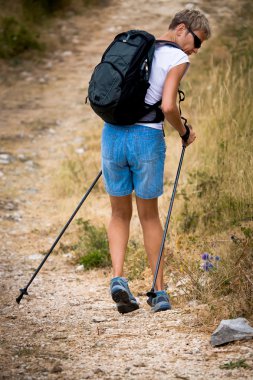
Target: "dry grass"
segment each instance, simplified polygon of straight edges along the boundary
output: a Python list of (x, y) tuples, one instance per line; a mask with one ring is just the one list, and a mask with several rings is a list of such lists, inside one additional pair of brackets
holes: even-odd
[[(253, 278), (252, 274), (253, 246), (253, 229), (249, 227), (242, 227), (235, 235), (229, 236), (224, 234), (208, 240), (200, 239), (193, 241), (184, 242), (180, 248), (175, 250), (170, 258), (167, 257), (167, 278), (172, 277), (172, 296), (175, 305), (185, 306), (197, 313), (199, 325), (212, 327), (218, 323), (221, 319), (235, 318), (240, 316), (253, 320)], [(208, 260), (203, 260), (203, 255), (208, 256)]]
[[(207, 87), (200, 89), (199, 95), (194, 97), (196, 120), (199, 131), (199, 141), (192, 156), (193, 168), (190, 172), (188, 183), (185, 189), (185, 200), (182, 224), (185, 231), (193, 231), (197, 228), (204, 230), (208, 229), (212, 231), (222, 226), (228, 226), (239, 221), (252, 220), (253, 216), (253, 183), (252, 179), (253, 163), (251, 150), (252, 144), (252, 129), (253, 111), (251, 106), (253, 85), (252, 76), (252, 69), (245, 72), (245, 66), (233, 67), (232, 62), (228, 62), (223, 65), (213, 68), (208, 79), (209, 83)], [(208, 104), (207, 109), (204, 104)]]

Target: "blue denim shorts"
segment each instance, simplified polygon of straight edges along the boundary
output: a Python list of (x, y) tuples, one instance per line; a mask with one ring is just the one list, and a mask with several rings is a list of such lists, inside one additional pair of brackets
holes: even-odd
[(163, 183), (164, 165), (166, 148), (163, 131), (141, 125), (121, 126), (117, 126), (105, 123), (102, 134), (101, 155), (102, 153), (102, 170), (106, 191), (113, 196), (125, 196), (131, 194), (134, 189), (137, 196), (144, 199), (149, 199), (156, 198), (163, 194)]

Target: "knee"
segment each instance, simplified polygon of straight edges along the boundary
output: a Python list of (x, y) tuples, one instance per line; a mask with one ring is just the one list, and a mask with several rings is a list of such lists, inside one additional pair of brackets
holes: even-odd
[(132, 215), (132, 209), (122, 209), (118, 208), (120, 209), (113, 209), (111, 215), (112, 219), (116, 219), (121, 220), (126, 222), (130, 222)]
[(158, 222), (160, 223), (159, 215), (157, 211), (155, 210), (152, 211), (152, 212), (149, 210), (144, 210), (143, 212), (139, 213), (139, 217), (141, 224), (151, 223)]

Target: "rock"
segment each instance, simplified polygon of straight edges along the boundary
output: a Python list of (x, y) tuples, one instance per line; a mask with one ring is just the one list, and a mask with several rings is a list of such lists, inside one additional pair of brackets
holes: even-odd
[(70, 252), (66, 253), (62, 255), (67, 259), (73, 259), (73, 254)]
[(80, 42), (79, 38), (75, 36), (72, 40), (72, 43), (78, 45), (76, 44), (80, 44)]
[(6, 214), (5, 217), (8, 221), (9, 220), (19, 222), (22, 220), (22, 215), (18, 212), (16, 212), (12, 214)]
[(76, 154), (81, 155), (83, 155), (85, 152), (84, 148), (78, 148), (76, 149), (75, 150)]
[(217, 329), (214, 332), (211, 337), (211, 341), (210, 342), (213, 346), (217, 346), (231, 342), (237, 340), (249, 339), (253, 338), (253, 329), (250, 325), (249, 327), (248, 321), (244, 318), (236, 318), (238, 319), (222, 320), (221, 322)]
[(92, 320), (92, 322), (97, 323), (105, 322), (109, 320), (108, 319), (104, 317), (93, 317)]
[(52, 69), (53, 65), (54, 64), (50, 61), (48, 61), (45, 65), (45, 69), (49, 70)]
[(47, 83), (47, 79), (45, 77), (41, 77), (39, 80), (39, 83), (42, 84), (46, 84)]
[(84, 266), (82, 265), (77, 265), (75, 269), (76, 272), (79, 272), (84, 271)]
[(82, 375), (82, 379), (88, 379), (93, 378), (94, 373), (92, 372), (88, 372)]
[(6, 153), (0, 153), (0, 164), (4, 164), (5, 165), (10, 164), (13, 160), (12, 156), (10, 154)]
[(72, 51), (66, 51), (62, 53), (62, 57), (67, 57), (72, 56), (73, 52), (72, 54)]
[(69, 303), (70, 306), (79, 306), (80, 304), (81, 303), (77, 300), (71, 300)]
[(63, 369), (60, 364), (55, 364), (51, 370), (50, 372), (53, 373), (59, 373), (63, 371)]
[(37, 253), (30, 255), (28, 257), (29, 260), (41, 260), (45, 257), (41, 254)]
[(28, 161), (29, 159), (29, 158), (25, 156), (25, 155), (21, 153), (20, 155), (19, 153), (17, 157), (19, 161), (24, 162)]
[(38, 189), (34, 188), (27, 188), (25, 192), (28, 194), (34, 194), (38, 193)]
[(96, 375), (100, 374), (101, 374), (101, 375), (105, 373), (105, 371), (98, 367), (98, 369), (97, 367), (94, 371), (94, 374), (98, 374)]

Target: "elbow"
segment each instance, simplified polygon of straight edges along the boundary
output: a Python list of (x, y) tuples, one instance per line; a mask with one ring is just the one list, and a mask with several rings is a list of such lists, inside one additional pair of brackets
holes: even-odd
[(165, 115), (169, 115), (175, 113), (175, 112), (177, 109), (176, 105), (172, 104), (163, 104), (162, 102), (161, 107), (162, 111), (164, 114)]

